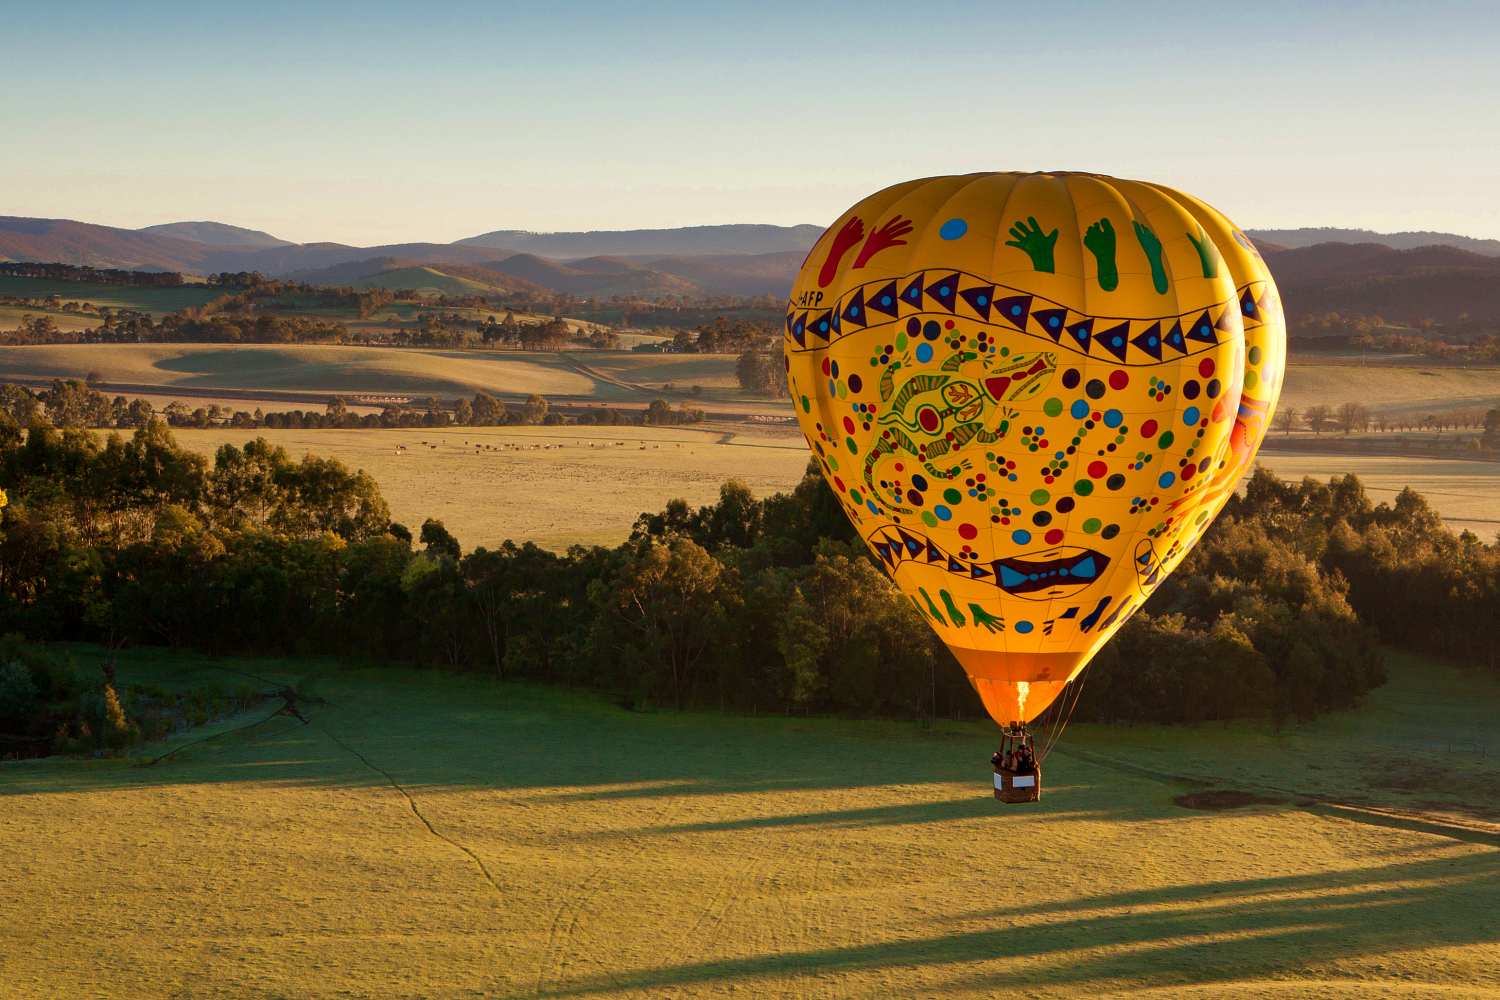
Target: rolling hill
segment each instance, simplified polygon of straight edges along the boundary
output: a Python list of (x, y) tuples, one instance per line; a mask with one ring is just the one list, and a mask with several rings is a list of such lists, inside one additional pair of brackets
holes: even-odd
[(1324, 312), (1380, 316), (1390, 322), (1416, 324), (1426, 319), (1450, 324), (1465, 316), (1474, 321), (1500, 323), (1500, 259), (1441, 245), (1398, 250), (1379, 244), (1324, 243), (1307, 247), (1265, 252), (1265, 258), (1272, 269), (1295, 334), (1296, 316)]
[(172, 223), (143, 227), (138, 232), (155, 234), (196, 241), (210, 246), (264, 249), (295, 245), (264, 232), (210, 221)]
[(456, 241), (456, 245), (482, 247), (566, 259), (600, 256), (648, 255), (688, 256), (736, 254), (766, 254), (791, 251), (804, 255), (823, 231), (823, 227), (814, 225), (781, 226), (749, 224), (736, 224), (663, 229), (542, 233), (512, 230), (499, 230)]

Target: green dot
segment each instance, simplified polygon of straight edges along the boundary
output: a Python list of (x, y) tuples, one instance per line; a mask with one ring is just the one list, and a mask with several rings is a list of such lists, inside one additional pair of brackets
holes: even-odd
[(1047, 503), (1050, 499), (1050, 495), (1048, 491), (1044, 489), (1036, 489), (1030, 495), (1030, 500), (1035, 505), (1042, 505)]
[(1259, 379), (1258, 372), (1251, 370), (1247, 370), (1244, 376), (1243, 385), (1246, 390), (1252, 390), (1257, 387)]
[(1000, 352), (1000, 356), (1003, 357), (1008, 356), (1010, 353), (1008, 347), (1001, 347)]
[(1050, 417), (1056, 417), (1060, 415), (1062, 411), (1062, 401), (1054, 397), (1046, 400), (1043, 405), (1043, 409), (1045, 414)]
[(1087, 480), (1080, 480), (1075, 482), (1074, 487), (1074, 491), (1081, 496), (1087, 496), (1091, 494), (1093, 490), (1093, 485), (1091, 481)]
[(850, 493), (850, 498), (855, 504), (859, 504), (863, 503), (862, 495), (857, 488), (851, 488)]
[(1088, 534), (1093, 534), (1098, 532), (1101, 526), (1101, 521), (1097, 518), (1089, 518), (1082, 523), (1082, 530)]
[(852, 454), (858, 454), (858, 449), (855, 440), (851, 437), (846, 437), (846, 446)]
[(840, 467), (837, 459), (835, 455), (830, 453), (827, 457), (828, 464), (835, 472), (839, 471)]
[(1262, 355), (1262, 349), (1258, 346), (1252, 346), (1248, 353), (1248, 360), (1251, 365), (1259, 365)]
[(846, 399), (848, 394), (847, 384), (840, 382), (837, 387), (837, 394), (840, 399)]
[(958, 504), (962, 499), (962, 493), (958, 490), (954, 488), (947, 488), (943, 494), (945, 501), (951, 504)]
[(897, 335), (895, 342), (897, 350), (905, 350), (908, 344), (908, 339), (906, 334), (903, 332)]
[(801, 398), (801, 402), (804, 412), (810, 412), (810, 399), (804, 394)]
[(924, 523), (930, 527), (937, 527), (937, 519), (931, 512), (925, 511), (922, 514), (922, 519)]
[(1157, 446), (1159, 450), (1164, 450), (1170, 447), (1175, 439), (1172, 431), (1166, 431), (1161, 434), (1157, 441)]

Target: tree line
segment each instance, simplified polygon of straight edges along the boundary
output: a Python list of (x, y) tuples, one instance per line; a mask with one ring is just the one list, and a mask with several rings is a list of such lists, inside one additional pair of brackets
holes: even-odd
[[(979, 717), (983, 710), (918, 611), (868, 556), (815, 468), (790, 492), (758, 500), (739, 482), (725, 483), (717, 503), (695, 508), (679, 500), (639, 519), (625, 544), (554, 552), (511, 542), (468, 550), (438, 520), (413, 529), (393, 522), (373, 480), (329, 458), (295, 458), (263, 440), (221, 447), (211, 461), (178, 446), (159, 420), (123, 437), (34, 424), (25, 434), (9, 423), (0, 428), (0, 483), (11, 500), (0, 521), (0, 629), (34, 641), (69, 640), (189, 647), (219, 653), (370, 657), (599, 689), (626, 705), (917, 717)], [(1500, 547), (1448, 532), (1418, 494), (1407, 491), (1392, 506), (1372, 504), (1354, 476), (1286, 484), (1260, 471), (1154, 597), (1095, 659), (1078, 705), (1080, 719), (1165, 722), (1254, 717), (1297, 719), (1353, 704), (1385, 676), (1377, 642), (1495, 665), (1500, 634), (1473, 624), (1500, 619)], [(13, 736), (79, 738), (72, 702), (48, 699), (14, 677), (0, 688), (27, 702), (0, 707)]]
[(205, 429), (212, 427), (294, 429), (378, 429), (457, 426), (506, 426), (584, 424), (668, 426), (699, 423), (705, 418), (702, 410), (681, 405), (674, 409), (666, 400), (655, 399), (642, 409), (590, 407), (571, 417), (555, 409), (544, 396), (535, 393), (514, 405), (484, 392), (476, 392), (472, 400), (461, 398), (446, 403), (433, 396), (405, 403), (388, 403), (378, 412), (356, 413), (344, 396), (333, 396), (322, 410), (289, 409), (266, 412), (258, 407), (252, 412), (213, 403), (194, 408), (177, 399), (158, 411), (149, 400), (118, 395), (111, 397), (94, 387), (101, 377), (91, 372), (85, 380), (57, 379), (40, 390), (13, 383), (0, 384), (0, 422), (21, 429), (40, 421), (58, 428), (129, 429), (142, 427), (159, 417), (172, 427)]

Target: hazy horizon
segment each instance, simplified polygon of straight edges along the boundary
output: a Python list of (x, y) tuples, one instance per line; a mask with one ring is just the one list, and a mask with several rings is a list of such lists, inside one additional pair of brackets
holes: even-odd
[(913, 177), (989, 169), (1074, 169), (1156, 180), (1201, 196), (1247, 228), (1339, 227), (1500, 237), (1500, 133), (1477, 127), (1500, 107), (1500, 21), (1479, 2), (1437, 2), (1413, 10), (1374, 3), (1336, 3), (1309, 10), (1278, 2), (1220, 11), (1171, 2), (1123, 9), (1094, 2), (1008, 12), (973, 3), (906, 18), (908, 8), (838, 5), (815, 12), (774, 2), (751, 14), (671, 3), (629, 13), (598, 3), (498, 10), (460, 2), (424, 14), (416, 31), (400, 8), (382, 4), (309, 10), (278, 3), (221, 11), (178, 3), (11, 10), (9, 82), (0, 117), (17, 150), (0, 164), (0, 214), (83, 220), (132, 229), (167, 222), (213, 219), (288, 239), (366, 245), (460, 239), (501, 227), (544, 232), (760, 222), (789, 225), (830, 220), (869, 191)]

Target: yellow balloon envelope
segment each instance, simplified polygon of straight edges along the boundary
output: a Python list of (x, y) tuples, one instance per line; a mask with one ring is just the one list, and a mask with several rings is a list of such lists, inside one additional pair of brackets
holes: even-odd
[(1285, 329), (1274, 281), (1253, 244), (1229, 220), (1202, 202), (1161, 185), (1079, 173), (987, 173), (916, 180), (882, 190), (849, 209), (815, 244), (797, 277), (785, 318), (789, 385), (802, 430), (843, 507), (875, 556), (953, 652), (997, 723), (1026, 723), (1040, 715), (1195, 544), (1246, 472), (1269, 424), (1285, 370)]

